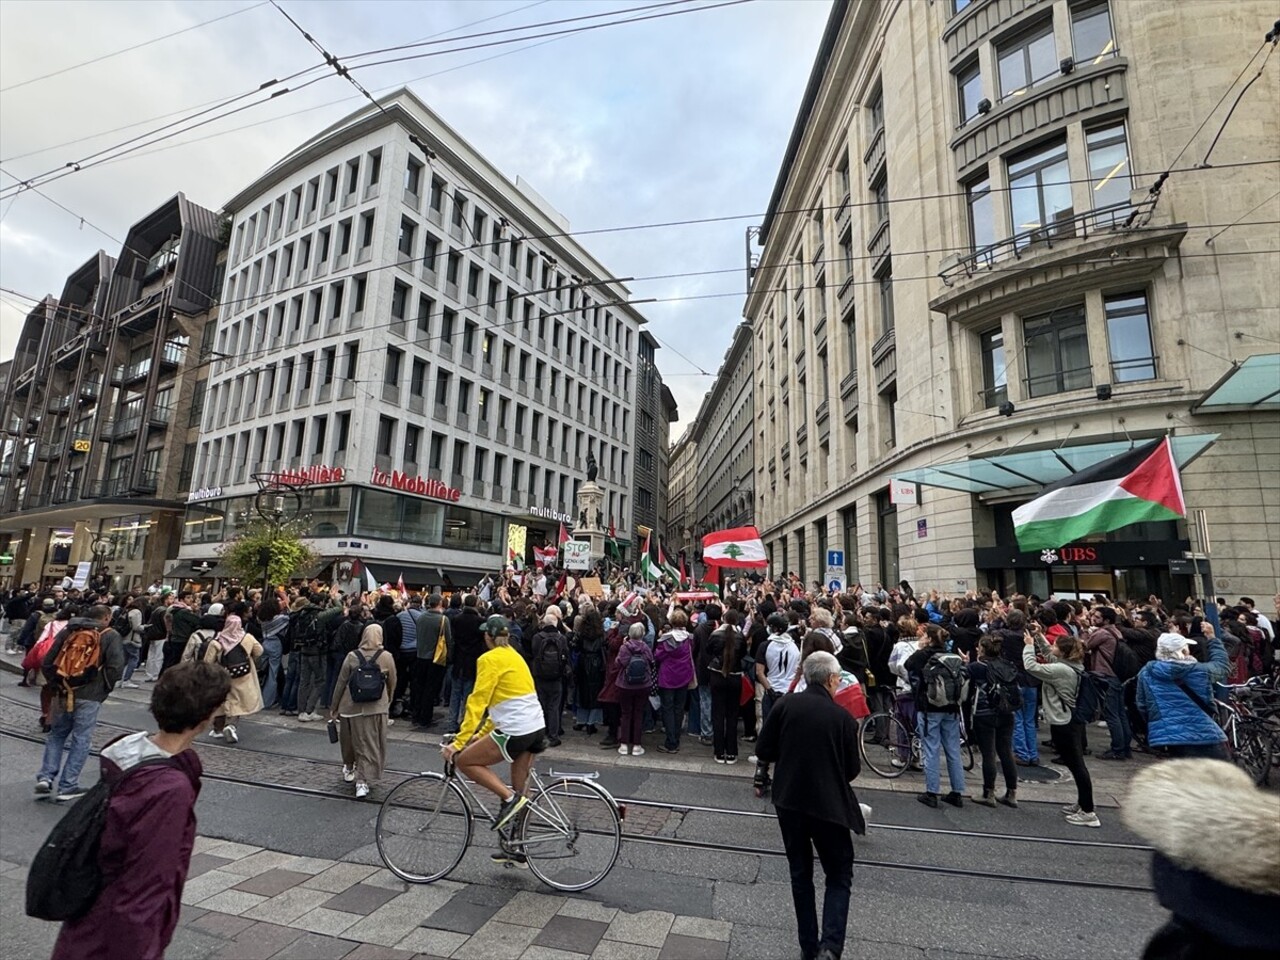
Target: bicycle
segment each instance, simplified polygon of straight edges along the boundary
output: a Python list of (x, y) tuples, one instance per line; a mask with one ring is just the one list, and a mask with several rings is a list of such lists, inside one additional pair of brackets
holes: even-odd
[[(908, 728), (895, 711), (872, 714), (862, 720), (859, 736), (859, 748), (862, 759), (871, 770), (883, 778), (892, 779), (899, 777), (908, 769), (922, 769), (921, 741), (915, 731)], [(961, 750), (963, 769), (968, 772), (974, 768), (974, 749), (968, 738), (963, 712), (960, 716)]]
[(1232, 762), (1243, 768), (1259, 787), (1269, 782), (1271, 768), (1280, 752), (1280, 722), (1276, 715), (1276, 692), (1259, 683), (1248, 682), (1235, 685), (1218, 684), (1218, 688), (1227, 690), (1229, 701), (1215, 700), (1216, 720), (1226, 735), (1226, 745)]
[[(534, 769), (529, 770), (529, 802), (512, 823), (497, 832), (499, 846), (505, 853), (524, 856), (531, 871), (544, 883), (561, 892), (580, 892), (597, 884), (609, 873), (619, 856), (624, 810), (606, 790), (583, 775), (550, 774), (556, 778), (545, 784)], [(430, 883), (444, 878), (458, 866), (471, 842), (475, 820), (480, 816), (492, 826), (497, 818), (478, 796), (473, 784), (458, 775), (453, 763), (446, 763), (444, 773), (426, 772), (410, 778), (393, 788), (381, 805), (374, 831), (381, 860), (392, 873), (409, 883)]]

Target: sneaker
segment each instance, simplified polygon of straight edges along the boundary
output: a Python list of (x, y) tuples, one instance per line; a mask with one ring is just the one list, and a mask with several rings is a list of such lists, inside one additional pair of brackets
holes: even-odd
[(619, 755), (626, 756), (630, 754), (629, 745), (625, 744), (620, 744), (618, 747), (618, 751)]
[(1122, 761), (1131, 759), (1131, 757), (1123, 754), (1118, 754), (1109, 750), (1099, 755), (1096, 759), (1110, 761)]
[(925, 792), (918, 795), (917, 800), (929, 807), (936, 809), (939, 805), (939, 798), (937, 794)]
[(34, 792), (37, 795), (49, 795), (52, 791), (52, 781), (45, 779), (38, 779), (35, 785)]
[(87, 789), (76, 787), (69, 790), (61, 792), (55, 798), (57, 802), (71, 802), (80, 799), (88, 793)]
[(664, 744), (659, 744), (656, 748), (660, 753), (669, 754), (676, 754), (680, 751), (678, 747), (674, 748), (668, 747)]
[(122, 681), (119, 686), (124, 689), (140, 689), (140, 685), (137, 683), (130, 680), (128, 681)]
[(738, 760), (737, 756), (727, 756), (725, 759), (725, 763), (729, 765), (736, 764)]
[(562, 745), (562, 740), (558, 737), (553, 737), (548, 740), (548, 747), (554, 748)]
[(645, 754), (645, 750), (642, 746), (638, 745), (634, 745), (631, 750), (631, 756), (641, 756)]
[(318, 718), (310, 713), (302, 712), (297, 715), (296, 719), (300, 722), (309, 722)]
[(527, 868), (527, 859), (525, 855), (521, 853), (506, 851), (500, 851), (492, 854), (490, 858), (493, 863), (504, 866), (509, 867)]
[(388, 727), (393, 726), (396, 720), (388, 718), (387, 723)]
[(355, 791), (355, 798), (360, 799), (367, 797), (370, 791), (368, 784), (362, 782), (356, 784)]
[(715, 762), (720, 764), (724, 764), (727, 762), (726, 758), (719, 756), (715, 756)]
[(744, 742), (753, 743), (757, 741), (757, 737), (753, 735), (751, 736), (743, 736), (742, 739)]
[(1062, 814), (1069, 816), (1074, 815), (1080, 812), (1080, 808), (1079, 804), (1071, 804), (1061, 807)]
[(753, 754), (748, 756), (748, 762), (755, 764), (759, 762), (757, 755)]
[(1073, 825), (1086, 827), (1097, 828), (1101, 826), (1100, 820), (1095, 813), (1091, 812), (1078, 811), (1065, 817), (1067, 822)]
[(609, 737), (604, 738), (598, 745), (600, 749), (610, 749), (620, 745), (616, 739)]
[(962, 794), (956, 791), (952, 791), (942, 798), (943, 801), (957, 808), (962, 808), (964, 804), (964, 799)]
[(514, 794), (511, 798), (501, 804), (497, 817), (491, 829), (498, 830), (506, 826), (529, 802), (523, 794)]
[(356, 772), (354, 767), (349, 767), (344, 764), (342, 770), (342, 774), (344, 781), (349, 783), (355, 781)]
[(238, 735), (234, 725), (227, 725), (224, 729), (224, 739), (231, 743), (238, 743)]
[(706, 745), (708, 746), (713, 745), (713, 738), (704, 736), (699, 736), (698, 740), (701, 745)]
[(223, 732), (215, 729), (209, 729), (208, 734), (209, 738), (214, 739), (224, 739)]

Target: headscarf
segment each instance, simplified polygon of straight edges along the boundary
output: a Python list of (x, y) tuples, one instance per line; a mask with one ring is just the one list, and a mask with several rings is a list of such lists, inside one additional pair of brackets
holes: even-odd
[(217, 634), (216, 639), (225, 654), (241, 643), (246, 634), (239, 616), (233, 614), (226, 617), (223, 630)]

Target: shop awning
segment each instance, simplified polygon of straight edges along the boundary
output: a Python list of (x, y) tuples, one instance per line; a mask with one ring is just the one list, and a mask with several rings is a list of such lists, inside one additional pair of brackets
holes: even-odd
[(1242, 408), (1272, 410), (1280, 409), (1280, 353), (1252, 356), (1241, 362), (1233, 362), (1232, 368), (1200, 397), (1191, 407), (1192, 412), (1214, 412), (1226, 408)]
[(474, 586), (487, 574), (494, 574), (499, 561), (495, 558), (494, 569), (463, 568), (434, 565), (399, 564), (394, 561), (362, 561), (372, 574), (376, 582), (395, 584), (402, 575), (407, 586), (416, 587), (437, 585), (458, 588)]
[[(999, 454), (941, 464), (894, 474), (894, 479), (971, 493), (996, 493), (1042, 487), (1130, 449), (1128, 440), (1067, 446), (1045, 450)], [(1217, 439), (1219, 434), (1206, 433), (1172, 437), (1173, 451), (1180, 468), (1184, 468)]]

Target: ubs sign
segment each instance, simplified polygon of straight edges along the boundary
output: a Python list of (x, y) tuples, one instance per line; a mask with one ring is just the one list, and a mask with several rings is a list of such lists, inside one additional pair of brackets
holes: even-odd
[(1041, 552), (1040, 557), (1043, 562), (1048, 565), (1059, 564), (1093, 564), (1099, 562), (1099, 553), (1097, 548), (1093, 546), (1085, 546), (1067, 545), (1056, 549), (1046, 549)]

